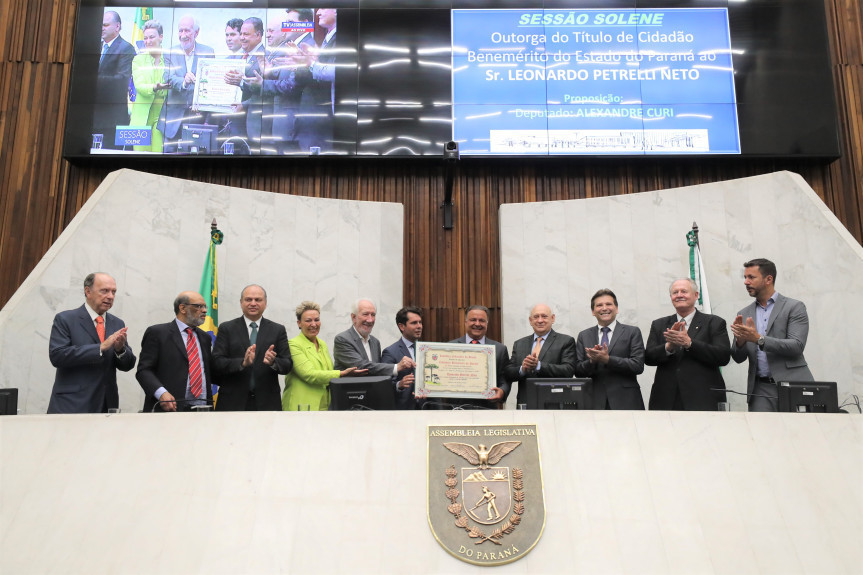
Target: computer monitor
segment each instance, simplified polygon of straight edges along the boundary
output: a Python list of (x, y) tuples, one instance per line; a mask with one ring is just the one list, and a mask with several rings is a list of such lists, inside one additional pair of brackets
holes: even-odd
[(592, 405), (591, 385), (593, 381), (589, 378), (528, 378), (526, 382), (527, 402), (527, 409), (556, 410), (578, 410), (591, 409)]
[(330, 392), (330, 410), (334, 411), (353, 410), (395, 410), (394, 385), (390, 376), (363, 376), (359, 377), (335, 378), (330, 380), (329, 388)]
[(779, 412), (786, 412), (807, 413), (811, 412), (820, 413), (839, 413), (837, 382), (796, 381), (779, 381), (778, 388)]
[(18, 392), (18, 388), (4, 388), (0, 390), (0, 416), (5, 415), (17, 415)]
[(180, 153), (199, 154), (209, 154), (214, 152), (214, 146), (218, 148), (217, 140), (218, 126), (205, 124), (199, 125), (189, 124), (182, 125), (181, 138), (177, 144), (177, 148)]

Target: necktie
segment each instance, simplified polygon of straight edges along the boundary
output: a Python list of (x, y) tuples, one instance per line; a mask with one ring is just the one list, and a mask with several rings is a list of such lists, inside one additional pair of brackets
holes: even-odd
[(411, 356), (412, 360), (415, 360), (414, 348), (414, 344), (411, 343), (408, 347), (409, 352)]
[(542, 344), (544, 337), (538, 337), (535, 343), (534, 347), (531, 354), (538, 358), (539, 355), (541, 350)]
[(605, 326), (601, 328), (602, 335), (600, 344), (603, 346), (607, 346), (609, 342), (608, 335), (611, 330), (608, 326)]
[(478, 340), (474, 339), (472, 339), (470, 343), (473, 344), (479, 344), (480, 342)]
[(105, 333), (104, 318), (101, 316), (97, 316), (96, 320), (96, 330), (100, 340), (100, 342), (104, 342), (105, 338)]
[(101, 64), (103, 60), (108, 48), (109, 48), (109, 44), (103, 41), (102, 46), (100, 58), (100, 64)]
[(195, 398), (199, 398), (202, 390), (202, 377), (200, 359), (198, 353), (197, 339), (193, 328), (189, 327), (186, 330), (188, 334), (186, 347), (189, 364), (189, 381), (191, 393)]
[[(250, 344), (255, 345), (256, 343), (258, 332), (258, 325), (254, 322), (250, 322), (251, 331), (250, 336)], [(250, 391), (254, 391), (256, 387), (256, 384), (253, 370), (250, 380), (250, 386), (249, 384)]]

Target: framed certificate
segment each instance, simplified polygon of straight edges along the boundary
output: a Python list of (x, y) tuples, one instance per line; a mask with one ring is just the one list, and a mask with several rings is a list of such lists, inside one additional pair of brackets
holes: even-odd
[(416, 342), (416, 376), (415, 391), (416, 397), (462, 398), (487, 399), (495, 395), (491, 388), (496, 387), (496, 356), (494, 346), (488, 345), (448, 343)]
[(198, 61), (197, 73), (193, 98), (193, 110), (228, 113), (232, 112), (231, 105), (240, 104), (242, 100), (242, 91), (240, 87), (225, 83), (225, 76), (228, 71), (236, 71), (242, 76), (245, 70), (245, 61), (238, 59), (223, 59), (203, 58)]

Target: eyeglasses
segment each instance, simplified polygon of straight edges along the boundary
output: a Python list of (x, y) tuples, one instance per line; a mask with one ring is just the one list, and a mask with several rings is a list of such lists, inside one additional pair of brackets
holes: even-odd
[(186, 304), (182, 304), (187, 306), (192, 307), (198, 310), (206, 310), (208, 305), (204, 304), (196, 304), (188, 303)]

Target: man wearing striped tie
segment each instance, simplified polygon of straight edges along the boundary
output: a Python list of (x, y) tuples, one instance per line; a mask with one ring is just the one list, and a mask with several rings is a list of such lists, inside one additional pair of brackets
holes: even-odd
[(156, 411), (189, 411), (195, 406), (211, 403), (211, 337), (199, 327), (207, 316), (207, 307), (202, 296), (195, 292), (181, 292), (174, 301), (175, 319), (167, 323), (148, 327), (143, 336), (136, 378), (146, 394), (143, 410), (147, 412)]

